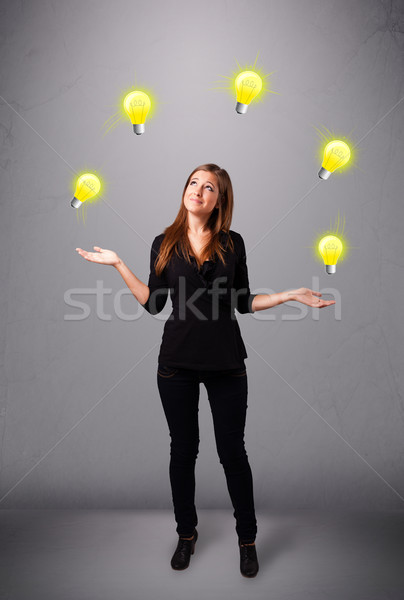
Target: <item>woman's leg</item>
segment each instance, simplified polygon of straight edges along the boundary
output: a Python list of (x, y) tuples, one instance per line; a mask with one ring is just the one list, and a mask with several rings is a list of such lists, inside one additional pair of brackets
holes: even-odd
[(248, 385), (246, 368), (219, 373), (218, 375), (206, 377), (204, 381), (207, 390), (213, 418), (216, 443), (220, 461), (223, 466), (230, 496), (234, 509), (234, 516), (236, 520), (236, 530), (240, 543), (254, 543), (257, 531), (257, 524), (254, 505), (252, 475), (244, 443), (244, 434), (246, 418)]
[(190, 370), (159, 366), (157, 376), (157, 383), (171, 438), (169, 472), (175, 518), (177, 525), (176, 532), (182, 537), (191, 537), (198, 522), (195, 505), (195, 465), (199, 447), (199, 427), (198, 423), (199, 383), (198, 376)]

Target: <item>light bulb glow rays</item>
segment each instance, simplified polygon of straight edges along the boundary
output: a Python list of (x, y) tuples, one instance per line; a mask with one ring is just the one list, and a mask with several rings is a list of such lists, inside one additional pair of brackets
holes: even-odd
[(139, 91), (133, 91), (126, 95), (123, 104), (126, 113), (132, 123), (134, 132), (139, 135), (143, 133), (145, 129), (145, 125), (144, 124), (151, 107), (151, 102), (149, 97), (146, 93)]
[(318, 174), (321, 179), (328, 179), (331, 173), (332, 173), (337, 169), (342, 167), (348, 163), (351, 154), (349, 146), (343, 141), (339, 140), (333, 140), (327, 144), (324, 150), (323, 162), (320, 170)]
[(263, 86), (261, 77), (255, 71), (242, 71), (237, 77), (235, 81), (235, 85), (237, 96), (237, 100), (236, 111), (240, 114), (244, 114), (247, 110), (250, 103), (260, 92)]
[(323, 259), (325, 265), (325, 269), (327, 274), (332, 274), (336, 272), (336, 265), (339, 258), (341, 254), (343, 247), (341, 240), (337, 236), (331, 235), (327, 235), (322, 238), (319, 243), (318, 249)]
[(71, 207), (78, 208), (84, 202), (97, 195), (101, 188), (101, 183), (99, 179), (95, 174), (91, 173), (85, 173), (77, 179), (76, 187), (74, 197), (71, 202)]

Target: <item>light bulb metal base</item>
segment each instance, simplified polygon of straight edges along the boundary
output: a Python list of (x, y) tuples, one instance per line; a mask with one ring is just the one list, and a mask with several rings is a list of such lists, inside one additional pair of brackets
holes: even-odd
[(325, 270), (327, 274), (334, 274), (336, 271), (336, 265), (325, 265)]
[(140, 135), (144, 133), (145, 129), (145, 125), (143, 124), (133, 124), (133, 130), (135, 134)]
[(248, 106), (249, 105), (239, 102), (237, 102), (235, 109), (238, 114), (244, 114), (247, 112)]
[(82, 204), (82, 202), (78, 199), (75, 197), (74, 196), (71, 202), (71, 206), (75, 208), (79, 208)]
[(318, 175), (321, 179), (325, 180), (329, 178), (331, 174), (331, 172), (322, 167), (321, 167), (318, 173)]

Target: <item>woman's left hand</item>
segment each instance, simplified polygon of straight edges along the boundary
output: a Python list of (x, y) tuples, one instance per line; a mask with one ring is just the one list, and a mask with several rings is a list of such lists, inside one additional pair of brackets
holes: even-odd
[(317, 308), (321, 308), (335, 304), (335, 300), (327, 301), (320, 299), (322, 294), (304, 287), (288, 292), (289, 299), (294, 300), (306, 305)]

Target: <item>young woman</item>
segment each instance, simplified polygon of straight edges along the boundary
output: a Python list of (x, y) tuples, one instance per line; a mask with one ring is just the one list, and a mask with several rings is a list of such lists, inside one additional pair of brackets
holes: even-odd
[(200, 383), (205, 384), (213, 418), (216, 444), (234, 510), (240, 555), (240, 570), (245, 577), (254, 577), (259, 569), (255, 545), (257, 526), (254, 506), (252, 474), (244, 444), (247, 401), (247, 374), (244, 360), (247, 356), (234, 310), (244, 314), (266, 309), (293, 299), (307, 305), (322, 308), (336, 302), (320, 300), (320, 293), (304, 288), (282, 293), (254, 295), (250, 293), (244, 241), (241, 235), (230, 229), (233, 210), (233, 189), (228, 173), (213, 163), (197, 167), (189, 176), (184, 187), (180, 209), (174, 222), (155, 238), (152, 244), (148, 286), (140, 281), (113, 251), (94, 246), (94, 254), (77, 248), (78, 253), (87, 260), (116, 267), (135, 297), (148, 312), (154, 315), (163, 311), (170, 290), (173, 311), (165, 323), (158, 361), (157, 384), (171, 437), (169, 473), (178, 541), (171, 563), (172, 569), (181, 570), (187, 568), (198, 536), (195, 502), (195, 464), (199, 446), (198, 407)]

